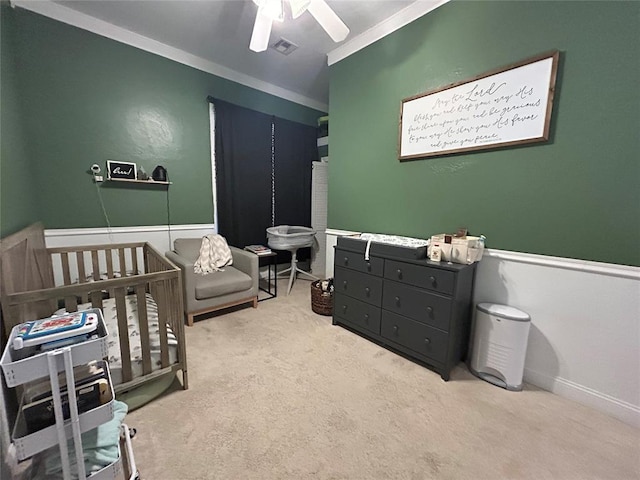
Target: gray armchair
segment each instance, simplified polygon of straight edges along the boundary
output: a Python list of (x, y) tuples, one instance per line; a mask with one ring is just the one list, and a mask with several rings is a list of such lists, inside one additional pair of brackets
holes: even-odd
[(174, 250), (166, 252), (166, 257), (180, 267), (182, 274), (182, 279), (185, 315), (189, 326), (193, 325), (194, 316), (250, 302), (257, 308), (259, 273), (258, 255), (230, 246), (233, 259), (233, 265), (223, 267), (224, 271), (214, 272), (204, 275), (194, 273), (194, 264), (200, 255), (201, 238), (194, 239), (175, 239), (174, 244)]

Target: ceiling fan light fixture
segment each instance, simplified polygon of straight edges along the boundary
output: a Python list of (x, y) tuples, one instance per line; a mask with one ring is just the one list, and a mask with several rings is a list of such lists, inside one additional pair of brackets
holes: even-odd
[(310, 0), (308, 10), (311, 14), (327, 33), (335, 42), (339, 42), (345, 39), (349, 33), (349, 29), (336, 14), (327, 4), (324, 0)]
[(262, 11), (262, 7), (260, 7), (256, 16), (256, 18), (249, 47), (253, 52), (261, 52), (267, 50), (272, 27), (272, 19), (265, 15)]
[(262, 10), (263, 14), (267, 16), (272, 20), (281, 22), (284, 21), (284, 9), (283, 0), (252, 0), (259, 5), (259, 10)]
[(291, 11), (292, 18), (295, 19), (297, 18), (308, 9), (311, 0), (289, 0), (289, 3)]
[[(294, 19), (300, 16), (304, 11), (308, 11), (335, 42), (339, 42), (345, 39), (348, 35), (350, 31), (346, 25), (324, 0), (288, 0), (292, 16)], [(261, 52), (267, 49), (273, 21), (284, 21), (284, 0), (252, 0), (258, 6), (258, 10), (250, 43), (250, 50), (257, 52)]]

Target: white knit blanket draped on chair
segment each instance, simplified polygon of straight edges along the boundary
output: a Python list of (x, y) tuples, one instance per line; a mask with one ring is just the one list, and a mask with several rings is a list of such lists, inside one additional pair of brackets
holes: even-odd
[(200, 274), (205, 275), (214, 271), (221, 271), (221, 267), (228, 265), (232, 265), (233, 261), (231, 251), (224, 237), (218, 234), (210, 234), (203, 237), (199, 255), (199, 257), (194, 265), (194, 272)]

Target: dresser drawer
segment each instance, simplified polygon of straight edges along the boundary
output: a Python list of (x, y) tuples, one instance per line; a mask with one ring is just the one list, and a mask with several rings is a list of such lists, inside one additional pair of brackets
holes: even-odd
[(406, 263), (389, 260), (385, 260), (384, 277), (399, 282), (424, 288), (434, 291), (451, 295), (454, 291), (455, 273), (453, 272), (425, 266)]
[(335, 292), (347, 295), (379, 307), (381, 305), (382, 291), (382, 278), (366, 274), (343, 268), (334, 268), (334, 284)]
[(342, 318), (351, 323), (359, 326), (376, 334), (380, 334), (380, 324), (381, 312), (380, 308), (342, 294), (336, 293), (334, 297), (334, 316)]
[(422, 290), (418, 288), (392, 281), (386, 279), (384, 287), (382, 306), (384, 309), (438, 328), (445, 331), (449, 331), (449, 327), (452, 304), (452, 299), (426, 290)]
[(372, 257), (368, 260), (365, 260), (363, 253), (356, 253), (336, 248), (335, 253), (335, 266), (338, 266), (378, 276), (383, 276), (383, 271), (384, 259), (377, 257)]
[(448, 334), (440, 330), (393, 313), (382, 310), (381, 332), (381, 336), (395, 343), (403, 346), (411, 350), (440, 362), (444, 363), (446, 359), (448, 339)]

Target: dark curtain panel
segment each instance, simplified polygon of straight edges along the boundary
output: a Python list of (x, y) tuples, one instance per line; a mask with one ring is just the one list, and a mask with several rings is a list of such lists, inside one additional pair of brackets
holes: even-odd
[[(318, 160), (317, 137), (317, 128), (283, 119), (274, 118), (275, 154), (275, 225), (311, 226), (311, 189), (312, 161)], [(309, 258), (310, 249), (303, 249), (298, 252), (298, 259), (303, 260)]]
[(215, 140), (218, 229), (219, 233), (224, 236), (229, 244), (241, 248), (250, 244), (266, 244), (266, 228), (271, 225), (272, 116), (241, 107), (216, 99), (209, 99), (215, 106)]

